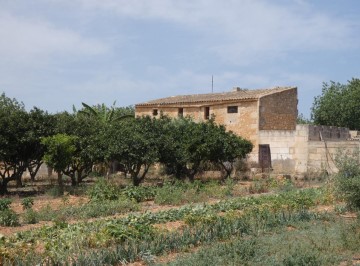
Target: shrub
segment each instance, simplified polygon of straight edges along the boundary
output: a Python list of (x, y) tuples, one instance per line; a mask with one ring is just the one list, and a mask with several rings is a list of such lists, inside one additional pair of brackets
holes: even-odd
[(126, 196), (128, 199), (138, 201), (136, 202), (140, 202), (154, 199), (155, 197), (157, 188), (156, 187), (148, 186), (127, 186), (122, 192), (122, 194)]
[(112, 184), (104, 179), (105, 178), (99, 178), (93, 186), (88, 190), (88, 194), (91, 200), (99, 201), (108, 200), (116, 200), (119, 198), (120, 194), (120, 190), (116, 185)]
[(46, 191), (46, 195), (47, 194), (54, 198), (62, 196), (64, 194), (60, 191), (62, 190), (58, 187), (60, 186), (54, 186), (52, 187)]
[(3, 211), (9, 209), (10, 203), (11, 205), (11, 200), (6, 198), (2, 198), (1, 200), (0, 198), (0, 211)]
[(177, 205), (185, 203), (193, 203), (205, 201), (209, 198), (206, 192), (205, 185), (198, 181), (192, 182), (194, 183), (182, 182), (178, 181), (173, 184), (167, 182), (163, 187), (158, 189), (157, 193), (154, 200), (158, 204), (162, 204)]
[(268, 183), (264, 180), (259, 180), (261, 181), (256, 181), (252, 182), (252, 183), (249, 187), (249, 192), (250, 194), (265, 193), (269, 191), (269, 187)]
[(7, 226), (17, 226), (19, 225), (19, 221), (18, 214), (16, 214), (13, 210), (9, 209), (5, 209), (5, 210), (0, 211), (0, 225)]
[(360, 159), (359, 152), (358, 150), (352, 153), (346, 153), (343, 151), (339, 151), (336, 158), (336, 164), (339, 170), (336, 178), (337, 182), (337, 191), (341, 198), (342, 197), (350, 208), (355, 209), (359, 209), (360, 207)]
[(23, 217), (24, 222), (28, 224), (34, 224), (38, 223), (39, 219), (39, 216), (37, 212), (30, 208), (28, 209), (27, 209)]
[(25, 198), (23, 199), (21, 204), (22, 204), (24, 210), (26, 210), (31, 209), (34, 203), (34, 199), (29, 197), (30, 198)]
[(172, 205), (178, 205), (182, 203), (184, 190), (181, 188), (174, 185), (165, 184), (161, 189), (160, 188), (154, 200), (156, 204), (165, 205), (167, 204)]

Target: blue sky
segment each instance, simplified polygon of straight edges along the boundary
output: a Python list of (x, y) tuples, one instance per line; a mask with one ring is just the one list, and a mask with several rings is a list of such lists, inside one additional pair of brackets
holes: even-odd
[(315, 1), (293, 0), (106, 0), (0, 0), (0, 92), (5, 92), (7, 96), (24, 102), (28, 110), (34, 106), (53, 112), (71, 110), (73, 104), (79, 108), (82, 102), (93, 104), (103, 103), (110, 105), (116, 100), (118, 106), (126, 106), (162, 97), (185, 94), (206, 93), (211, 92), (211, 76), (214, 75), (214, 92), (230, 91), (233, 86), (252, 89), (276, 86), (298, 86), (299, 112), (309, 117), (313, 98), (321, 93), (322, 82), (332, 80), (345, 83), (354, 76), (359, 78), (360, 62), (360, 0), (319, 0)]

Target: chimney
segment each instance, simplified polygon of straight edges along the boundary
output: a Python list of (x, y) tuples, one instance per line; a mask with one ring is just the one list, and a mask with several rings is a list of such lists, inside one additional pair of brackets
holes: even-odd
[(243, 90), (239, 87), (233, 87), (232, 91), (240, 91)]

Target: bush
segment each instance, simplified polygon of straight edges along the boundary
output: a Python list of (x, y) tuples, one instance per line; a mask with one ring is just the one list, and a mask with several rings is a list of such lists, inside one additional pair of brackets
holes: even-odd
[(193, 183), (185, 182), (178, 181), (173, 184), (169, 183), (165, 183), (163, 187), (158, 189), (157, 193), (154, 199), (155, 203), (159, 204), (179, 205), (185, 203), (193, 203), (205, 201), (209, 198), (207, 194), (205, 185), (199, 181), (191, 182)]
[(140, 202), (154, 199), (156, 195), (157, 187), (145, 186), (127, 186), (122, 192), (122, 194), (128, 198), (128, 199), (138, 201), (136, 202)]
[(11, 205), (11, 200), (6, 198), (2, 198), (4, 199), (0, 199), (0, 211), (3, 211), (9, 209), (10, 203)]
[(17, 226), (19, 225), (19, 221), (18, 214), (16, 214), (13, 210), (9, 209), (5, 209), (5, 210), (0, 211), (0, 225), (5, 226)]
[(91, 200), (99, 201), (110, 200), (117, 200), (119, 197), (121, 193), (120, 192), (120, 188), (113, 184), (107, 181), (103, 178), (99, 178), (93, 186), (88, 190), (88, 194)]
[(265, 193), (269, 191), (269, 184), (264, 180), (260, 180), (258, 181), (254, 181), (249, 187), (249, 192), (250, 194)]
[(28, 209), (27, 209), (23, 217), (24, 222), (28, 224), (35, 224), (39, 222), (39, 216), (37, 212), (30, 208)]
[(338, 152), (336, 159), (336, 164), (339, 170), (339, 172), (336, 178), (337, 184), (337, 191), (341, 198), (345, 200), (349, 208), (354, 209), (360, 209), (360, 161), (359, 152), (358, 150), (352, 153), (346, 153), (343, 151)]
[(54, 186), (52, 187), (46, 191), (46, 194), (50, 195), (51, 197), (56, 198), (64, 195), (63, 194), (60, 189), (59, 186)]
[(30, 198), (25, 198), (23, 199), (21, 204), (22, 204), (24, 210), (26, 210), (31, 209), (34, 203), (34, 199), (29, 197)]

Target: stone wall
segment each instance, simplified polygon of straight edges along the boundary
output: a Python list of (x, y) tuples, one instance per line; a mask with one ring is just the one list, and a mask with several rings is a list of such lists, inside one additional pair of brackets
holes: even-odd
[(328, 173), (335, 173), (339, 170), (336, 167), (335, 162), (336, 158), (339, 154), (339, 152), (348, 152), (352, 153), (360, 148), (360, 141), (348, 141), (344, 140), (342, 141), (309, 141), (308, 144), (309, 145), (308, 152), (308, 166), (307, 173), (317, 172), (321, 172), (325, 171)]
[(276, 173), (281, 173), (288, 174), (298, 172), (305, 172), (307, 168), (307, 128), (300, 125), (298, 125), (296, 130), (263, 130), (259, 131), (259, 144), (269, 144), (271, 153), (272, 165), (273, 171)]
[(296, 126), (297, 113), (297, 88), (293, 88), (293, 89), (261, 97), (259, 104), (260, 115), (259, 128), (261, 130), (295, 130)]
[[(155, 117), (160, 117), (160, 112), (168, 116), (174, 118), (178, 117), (179, 108), (183, 108), (183, 116), (189, 116), (197, 122), (204, 121), (206, 120), (204, 115), (206, 107), (210, 107), (210, 117), (215, 116), (215, 122), (226, 126), (227, 130), (231, 131), (238, 135), (250, 140), (257, 148), (258, 138), (258, 103), (256, 99), (251, 101), (242, 101), (222, 103), (221, 104), (217, 103), (215, 104), (211, 102), (207, 103), (203, 103), (200, 105), (178, 105), (174, 106), (144, 107), (145, 106), (136, 107), (136, 115), (139, 116), (146, 115), (153, 116), (153, 110), (157, 108), (158, 115)], [(239, 111), (236, 113), (228, 113), (228, 106), (236, 106)]]
[(339, 127), (327, 126), (322, 126), (310, 125), (308, 126), (309, 130), (309, 140), (312, 141), (317, 141), (326, 140), (337, 141), (346, 140), (350, 138), (351, 137), (350, 132), (348, 128)]
[[(337, 154), (341, 149), (347, 151), (353, 151), (360, 148), (360, 140), (354, 140), (351, 141), (346, 138), (348, 130), (343, 128), (329, 127), (324, 126), (318, 127), (311, 125), (297, 125), (295, 130), (291, 131), (285, 130), (263, 130), (259, 131), (259, 144), (270, 144), (273, 171), (276, 173), (293, 174), (301, 174), (318, 173), (326, 170), (329, 174), (337, 171), (334, 161)], [(329, 132), (329, 136), (322, 141), (318, 140), (313, 133), (315, 132), (320, 133), (316, 130), (323, 130), (320, 132)], [(340, 132), (340, 138), (333, 132)], [(331, 133), (331, 139), (329, 131)]]

